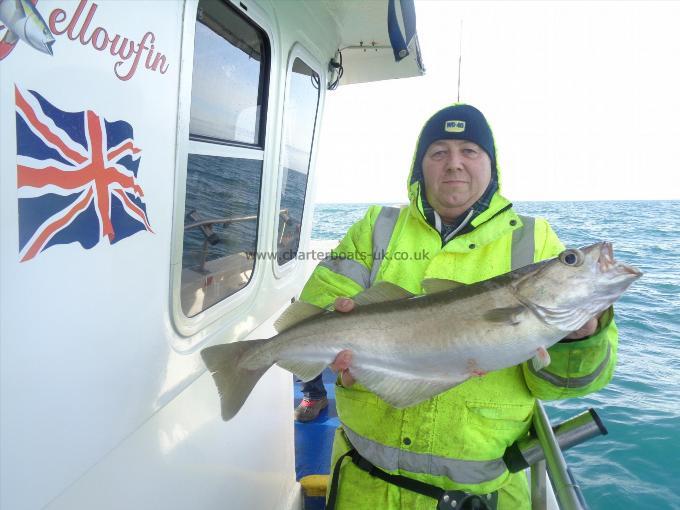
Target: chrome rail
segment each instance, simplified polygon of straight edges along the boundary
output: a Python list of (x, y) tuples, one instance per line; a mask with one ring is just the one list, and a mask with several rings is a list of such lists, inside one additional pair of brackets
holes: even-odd
[[(555, 493), (560, 510), (587, 510), (588, 508), (580, 488), (574, 479), (565, 460), (554, 432), (542, 403), (537, 399), (534, 413), (533, 424), (536, 435), (545, 455), (545, 461), (540, 460), (532, 466), (532, 509), (546, 508), (537, 505), (541, 499), (545, 506), (545, 483), (540, 488), (540, 482), (536, 483), (537, 490), (536, 499), (537, 506), (534, 506), (534, 472), (537, 478), (541, 476), (537, 472), (543, 463), (547, 466), (548, 474)], [(542, 490), (543, 494), (539, 494)]]
[[(204, 238), (201, 254), (200, 262), (198, 270), (205, 274), (210, 273), (205, 268), (209, 246), (214, 246), (221, 242), (220, 238), (212, 229), (213, 225), (222, 225), (225, 227), (233, 223), (256, 220), (258, 219), (258, 215), (252, 215), (235, 217), (202, 219), (199, 217), (198, 212), (194, 209), (184, 217), (194, 221), (184, 225), (184, 232), (198, 227), (202, 231)], [(284, 231), (289, 219), (287, 208), (279, 210), (279, 215), (284, 219), (284, 224), (279, 241), (283, 238)]]
[(234, 223), (243, 221), (247, 221), (257, 219), (258, 215), (251, 215), (247, 216), (235, 217), (227, 218), (223, 218), (205, 219), (193, 222), (184, 226), (184, 231), (188, 230), (202, 226), (211, 226), (215, 224), (221, 224), (225, 226)]
[(593, 408), (553, 426), (552, 427), (541, 402), (536, 400), (531, 433), (522, 439), (517, 441), (506, 450), (503, 459), (508, 470), (513, 473), (531, 468), (531, 488), (532, 510), (546, 510), (553, 500), (548, 501), (546, 471), (549, 476), (559, 508), (563, 510), (583, 510), (588, 508), (582, 493), (563, 457), (562, 452), (591, 438), (609, 433)]
[[(222, 224), (225, 226), (232, 223), (257, 219), (259, 215), (252, 215), (236, 217), (203, 219), (197, 220), (195, 215), (196, 211), (194, 210), (187, 214), (188, 219), (195, 219), (194, 223), (184, 224), (184, 231), (203, 226), (208, 226), (210, 227), (215, 224)], [(288, 215), (288, 209), (281, 209), (278, 213), (286, 219)]]
[(540, 460), (531, 465), (530, 475), (531, 481), (531, 506), (532, 510), (547, 510), (547, 488), (546, 465), (545, 460)]

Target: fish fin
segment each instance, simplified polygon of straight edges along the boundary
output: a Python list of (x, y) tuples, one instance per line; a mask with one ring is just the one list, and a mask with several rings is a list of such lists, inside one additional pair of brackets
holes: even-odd
[(422, 288), (426, 294), (432, 294), (445, 291), (451, 290), (457, 288), (466, 286), (465, 284), (451, 280), (435, 278), (427, 278), (429, 279), (424, 279), (421, 283)]
[(551, 363), (551, 359), (549, 353), (545, 348), (541, 346), (537, 349), (537, 353), (531, 360), (532, 365), (535, 371), (539, 371), (546, 367)]
[(20, 39), (13, 31), (8, 28), (2, 40), (3, 43), (6, 44), (13, 46), (17, 44), (17, 43)]
[(0, 42), (0, 60), (4, 59), (13, 50), (17, 43), (19, 39), (8, 27), (5, 34)]
[(3, 41), (0, 41), (0, 60), (2, 60), (8, 55), (9, 55), (14, 48), (16, 44), (10, 44), (6, 43), (3, 39)]
[(527, 309), (522, 305), (514, 307), (508, 307), (491, 309), (484, 313), (483, 318), (484, 320), (495, 323), (500, 323), (516, 325), (520, 323), (522, 318), (522, 314)]
[(10, 12), (12, 12), (12, 14), (7, 21), (9, 25), (12, 25), (23, 18), (25, 18), (28, 14), (21, 1), (22, 0), (14, 0), (14, 10)]
[(274, 323), (274, 327), (278, 333), (282, 333), (306, 319), (323, 313), (327, 310), (299, 300), (291, 304)]
[(322, 372), (328, 364), (327, 362), (291, 360), (280, 360), (275, 364), (293, 373), (297, 377), (304, 382), (312, 380)]
[(270, 340), (266, 339), (235, 342), (227, 344), (212, 346), (202, 350), (201, 355), (206, 366), (211, 373), (217, 387), (221, 402), (221, 413), (224, 421), (228, 421), (236, 415), (263, 374), (270, 368), (271, 364), (253, 369), (248, 369), (240, 366), (240, 362), (243, 357)]
[(392, 406), (398, 408), (403, 408), (415, 405), (449, 389), (461, 383), (468, 378), (467, 374), (460, 379), (435, 380), (431, 379), (417, 379), (410, 375), (394, 375), (375, 370), (353, 365), (350, 369), (352, 376), (359, 382)]
[(375, 303), (392, 301), (412, 297), (415, 295), (401, 287), (386, 281), (379, 281), (364, 291), (351, 298), (358, 305), (367, 305)]

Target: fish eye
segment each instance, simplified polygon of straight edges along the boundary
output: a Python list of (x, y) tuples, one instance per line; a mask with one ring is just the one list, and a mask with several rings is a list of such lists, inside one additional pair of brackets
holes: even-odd
[(560, 261), (565, 264), (569, 266), (577, 267), (583, 264), (584, 260), (584, 255), (580, 250), (576, 249), (569, 249), (562, 252), (559, 256)]

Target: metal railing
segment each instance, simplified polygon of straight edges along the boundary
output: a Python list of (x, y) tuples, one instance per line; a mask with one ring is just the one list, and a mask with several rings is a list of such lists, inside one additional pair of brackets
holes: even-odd
[(533, 425), (540, 443), (545, 455), (545, 463), (559, 506), (561, 510), (583, 510), (587, 508), (579, 487), (570, 475), (567, 465), (547, 415), (541, 402), (537, 401), (534, 413)]
[(516, 472), (531, 467), (531, 490), (532, 510), (546, 510), (548, 506), (546, 471), (551, 483), (560, 510), (588, 510), (587, 505), (580, 488), (576, 481), (563, 456), (563, 451), (598, 435), (606, 435), (607, 431), (596, 412), (592, 409), (552, 427), (541, 401), (537, 400), (533, 416), (533, 433), (526, 438), (512, 445), (507, 451), (504, 457), (505, 462), (511, 472)]
[[(194, 221), (191, 223), (187, 223), (183, 226), (185, 232), (192, 229), (199, 228), (204, 235), (204, 239), (200, 258), (200, 262), (198, 270), (202, 273), (209, 273), (205, 268), (209, 247), (217, 245), (221, 242), (219, 235), (214, 232), (212, 227), (215, 225), (221, 225), (225, 227), (233, 223), (256, 220), (258, 219), (258, 215), (252, 215), (222, 218), (202, 219), (195, 209), (186, 214), (186, 218)], [(280, 209), (279, 214), (284, 221), (284, 227), (281, 233), (281, 239), (289, 220), (288, 209)]]

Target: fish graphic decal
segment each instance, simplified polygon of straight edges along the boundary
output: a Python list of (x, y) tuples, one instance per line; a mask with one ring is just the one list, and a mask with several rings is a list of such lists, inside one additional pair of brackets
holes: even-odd
[(22, 40), (37, 50), (53, 56), (52, 46), (55, 42), (55, 38), (35, 6), (38, 0), (0, 0), (0, 31), (4, 29), (5, 33), (0, 41), (0, 61), (8, 56), (16, 46), (18, 41)]

